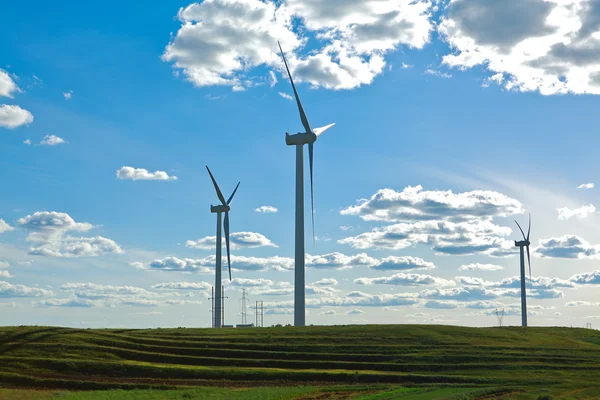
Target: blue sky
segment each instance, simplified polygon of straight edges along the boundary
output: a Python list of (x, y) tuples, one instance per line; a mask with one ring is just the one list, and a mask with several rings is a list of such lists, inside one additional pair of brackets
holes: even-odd
[[(227, 285), (227, 323), (236, 323), (241, 288), (249, 288), (251, 302), (264, 299), (269, 311), (265, 324), (292, 322), (290, 290), (293, 280), (294, 150), (284, 145), (284, 134), (302, 129), (295, 104), (280, 94), (292, 94), (275, 43), (281, 39), (312, 126), (336, 123), (315, 145), (316, 247), (307, 239), (309, 296), (308, 323), (434, 323), (494, 325), (491, 309), (503, 307), (511, 312), (508, 323), (519, 322), (511, 278), (518, 274), (518, 260), (509, 241), (519, 239), (513, 218), (526, 223), (527, 213), (533, 213), (533, 252), (532, 325), (583, 325), (597, 318), (600, 245), (595, 188), (577, 188), (596, 181), (597, 173), (597, 97), (600, 90), (600, 40), (599, 7), (592, 0), (504, 2), (461, 0), (446, 2), (375, 0), (335, 4), (310, 1), (213, 0), (197, 3), (163, 2), (146, 6), (106, 2), (100, 8), (77, 2), (13, 4), (2, 7), (0, 50), (0, 165), (4, 171), (0, 213), (0, 295), (2, 323), (83, 326), (208, 326), (211, 322), (206, 290), (213, 277), (211, 237), (215, 235), (215, 219), (208, 207), (218, 202), (204, 166), (209, 165), (226, 196), (242, 181), (231, 212), (232, 231), (239, 233), (233, 261), (235, 282)], [(377, 232), (412, 232), (407, 239), (377, 240)], [(496, 265), (479, 270), (458, 270), (471, 264)], [(385, 189), (359, 210), (349, 208)], [(255, 212), (261, 205), (278, 208), (274, 213)], [(431, 227), (435, 225), (452, 231), (444, 236)]]

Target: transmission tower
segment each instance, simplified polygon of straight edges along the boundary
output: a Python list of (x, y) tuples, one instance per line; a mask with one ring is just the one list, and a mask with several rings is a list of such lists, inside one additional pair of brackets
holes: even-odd
[(225, 304), (224, 299), (227, 299), (228, 297), (224, 295), (224, 286), (222, 286), (221, 291), (222, 295), (221, 296), (221, 309), (217, 310), (215, 307), (215, 301), (216, 299), (214, 293), (214, 287), (211, 288), (211, 297), (208, 299), (211, 300), (211, 315), (212, 327), (215, 328), (216, 316), (220, 314), (221, 318), (221, 322), (220, 326), (224, 326), (224, 318)]
[(264, 302), (262, 301), (256, 301), (255, 308), (255, 326), (258, 327), (263, 327), (264, 325)]
[(592, 324), (590, 323), (586, 323), (586, 328), (588, 329), (592, 329)]
[(500, 309), (495, 309), (493, 313), (495, 314), (498, 320), (498, 326), (501, 327), (503, 326), (503, 319), (505, 315), (505, 311), (504, 309), (498, 310)]
[(246, 289), (243, 289), (243, 295), (241, 299), (240, 298), (241, 306), (241, 311), (242, 323), (243, 325), (247, 324), (247, 301), (248, 299)]

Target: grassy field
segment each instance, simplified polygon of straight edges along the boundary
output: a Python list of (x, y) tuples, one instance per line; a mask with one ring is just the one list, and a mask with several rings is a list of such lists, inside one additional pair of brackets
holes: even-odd
[(48, 327), (0, 327), (0, 399), (300, 399), (535, 399), (555, 398), (568, 399), (600, 399), (600, 331), (563, 328), (470, 328), (444, 326), (379, 326), (297, 327), (213, 330), (213, 329), (88, 330)]

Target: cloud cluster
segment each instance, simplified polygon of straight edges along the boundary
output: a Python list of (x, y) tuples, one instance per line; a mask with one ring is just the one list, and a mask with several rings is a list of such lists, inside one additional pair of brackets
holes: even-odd
[(10, 264), (9, 263), (4, 261), (0, 261), (0, 278), (12, 278), (12, 276), (9, 272), (8, 270), (10, 266)]
[(505, 269), (501, 266), (496, 265), (492, 264), (487, 264), (473, 263), (471, 264), (463, 265), (459, 267), (459, 271), (495, 271), (502, 270)]
[(593, 245), (581, 238), (575, 235), (567, 235), (563, 236), (540, 240), (538, 247), (534, 249), (534, 254), (539, 257), (546, 258), (559, 258), (582, 259), (595, 259), (599, 257), (600, 253), (600, 245)]
[(590, 203), (588, 206), (583, 206), (575, 209), (571, 209), (567, 207), (559, 208), (557, 209), (558, 215), (558, 220), (568, 220), (574, 217), (578, 219), (584, 219), (596, 212), (596, 207)]
[(35, 297), (52, 296), (53, 292), (43, 289), (29, 287), (22, 285), (13, 285), (9, 283), (4, 281), (0, 281), (0, 298), (6, 298), (29, 297)]
[(454, 281), (428, 275), (399, 273), (389, 277), (367, 278), (359, 278), (354, 280), (355, 284), (363, 285), (382, 284), (407, 286), (427, 286), (431, 285), (440, 286), (453, 286), (455, 285)]
[(55, 146), (57, 145), (67, 143), (64, 139), (59, 137), (55, 135), (45, 135), (43, 139), (40, 143), (40, 145), (51, 146)]
[[(271, 247), (279, 247), (262, 234), (254, 232), (236, 232), (230, 234), (230, 243), (232, 248), (248, 248)], [(216, 245), (216, 236), (208, 236), (201, 239), (195, 240), (190, 240), (186, 241), (186, 247), (207, 250), (214, 250)], [(222, 245), (225, 246), (225, 239), (222, 240)]]
[(16, 105), (10, 105), (2, 104), (0, 107), (0, 126), (5, 128), (12, 129), (22, 126), (31, 124), (34, 119), (33, 115), (28, 111)]
[(27, 240), (35, 244), (28, 250), (31, 255), (59, 257), (91, 257), (109, 253), (121, 254), (123, 250), (112, 240), (100, 236), (92, 237), (76, 237), (69, 235), (69, 232), (86, 232), (94, 228), (90, 223), (78, 223), (66, 213), (41, 211), (21, 218), (17, 221), (19, 226), (29, 232)]
[(493, 0), (450, 0), (446, 16), (440, 21), (439, 32), (452, 48), (453, 52), (442, 59), (447, 66), (464, 69), (482, 65), (491, 73), (488, 81), (503, 85), (507, 90), (537, 91), (545, 95), (572, 93), (579, 94), (600, 94), (600, 38), (597, 33), (600, 29), (600, 2), (593, 0), (508, 0), (500, 2)]
[(20, 90), (17, 85), (7, 71), (0, 69), (0, 97), (7, 97), (12, 98), (13, 93), (21, 91)]
[[(155, 260), (149, 263), (135, 262), (129, 264), (132, 266), (139, 269), (161, 271), (168, 271), (198, 273), (212, 273), (216, 264), (216, 256), (209, 256), (204, 258), (196, 259), (171, 257)], [(236, 270), (259, 271), (263, 271), (268, 269), (281, 270), (289, 270), (293, 268), (294, 262), (292, 258), (278, 257), (248, 257), (231, 255), (232, 269)], [(223, 269), (227, 268), (227, 259), (223, 257), (222, 264)]]
[(135, 168), (128, 166), (124, 166), (117, 170), (116, 175), (117, 179), (124, 180), (131, 180), (135, 181), (140, 180), (168, 181), (173, 181), (179, 178), (176, 176), (169, 176), (166, 172), (157, 170), (157, 171), (152, 172), (142, 168)]
[[(431, 5), (430, 1), (396, 0), (353, 0), (342, 3), (290, 0), (280, 1), (265, 0), (207, 0), (180, 9), (177, 15), (182, 25), (165, 49), (163, 60), (170, 63), (196, 86), (227, 85), (238, 91), (257, 84), (276, 82), (272, 74), (264, 78), (248, 77), (248, 71), (260, 66), (281, 69), (280, 57), (277, 53), (277, 40), (281, 41), (283, 47), (288, 53), (292, 70), (298, 81), (308, 82), (312, 85), (333, 89), (349, 89), (371, 83), (375, 77), (383, 72), (385, 65), (385, 54), (401, 45), (420, 49), (428, 42), (432, 25), (430, 19)], [(315, 36), (317, 47), (301, 55), (306, 40), (295, 33), (292, 28)]]

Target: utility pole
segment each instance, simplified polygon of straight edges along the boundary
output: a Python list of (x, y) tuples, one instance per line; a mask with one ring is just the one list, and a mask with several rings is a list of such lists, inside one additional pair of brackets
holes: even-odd
[(225, 307), (225, 303), (224, 299), (226, 299), (229, 297), (225, 296), (224, 295), (224, 286), (222, 286), (221, 289), (221, 322), (220, 326), (222, 327), (224, 325)]

